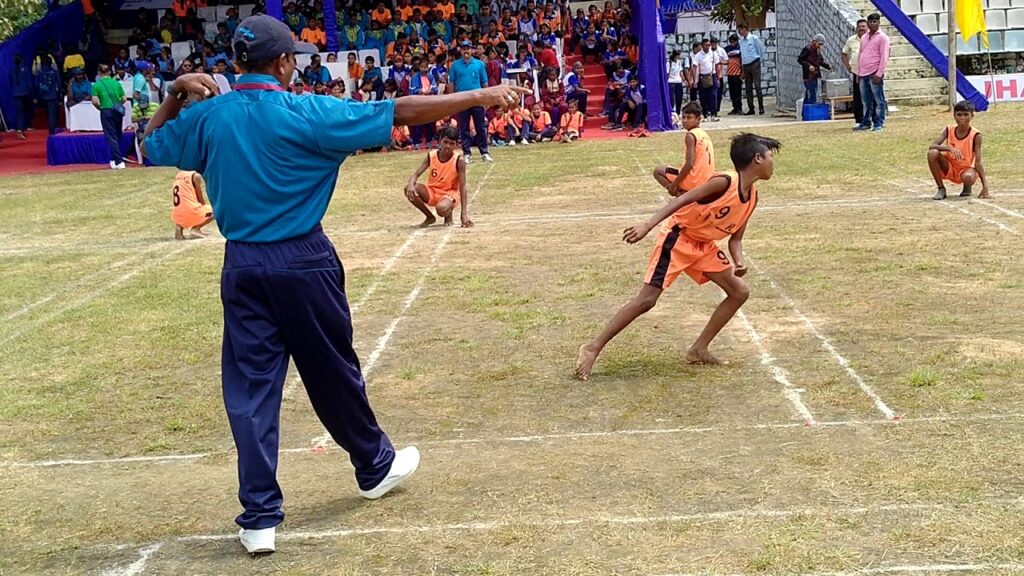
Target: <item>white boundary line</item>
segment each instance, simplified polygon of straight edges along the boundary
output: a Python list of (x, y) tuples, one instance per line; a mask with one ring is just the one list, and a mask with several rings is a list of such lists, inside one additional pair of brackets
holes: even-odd
[(125, 283), (143, 272), (158, 265), (176, 255), (192, 247), (204, 243), (200, 241), (191, 241), (157, 258), (153, 259), (117, 278), (98, 289), (93, 291), (53, 312), (31, 323), (0, 338), (0, 345), (5, 344), (22, 336), (73, 309), (88, 303)]
[[(399, 313), (388, 326), (371, 351), (363, 368), (362, 373), (364, 381), (368, 380), (398, 326), (405, 318), (407, 313), (420, 294), (426, 283), (428, 277), (435, 268), (443, 251), (451, 239), (456, 228), (453, 226), (448, 228), (431, 255), (427, 266), (414, 287), (403, 300), (403, 305)], [(312, 440), (313, 449), (323, 450), (332, 439), (329, 432), (325, 431), (322, 435)], [(491, 163), (487, 171), (479, 182), (471, 197), (470, 202), (477, 197), (493, 171), (495, 164)]]
[(87, 284), (97, 278), (109, 276), (111, 271), (120, 268), (129, 263), (134, 263), (138, 258), (165, 246), (165, 244), (154, 244), (140, 251), (134, 253), (125, 258), (112, 263), (108, 265), (99, 271), (79, 278), (71, 283), (52, 293), (31, 303), (25, 305), (4, 317), (0, 322), (5, 323), (25, 314), (36, 308), (49, 302), (58, 296), (82, 285)]
[[(916, 504), (901, 503), (867, 507), (803, 507), (787, 509), (759, 509), (755, 508), (654, 516), (588, 516), (560, 519), (525, 519), (521, 518), (478, 521), (474, 522), (349, 528), (340, 528), (312, 531), (283, 531), (277, 535), (277, 541), (320, 540), (384, 534), (409, 534), (443, 532), (470, 532), (489, 531), (512, 526), (527, 526), (553, 529), (558, 528), (601, 525), (618, 526), (638, 526), (658, 524), (698, 523), (787, 518), (799, 516), (813, 516), (828, 515), (845, 516), (924, 511), (955, 511), (965, 508), (969, 504), (920, 503)], [(153, 546), (172, 542), (183, 543), (194, 543), (232, 541), (239, 537), (235, 534), (219, 533), (178, 536), (159, 542)], [(1018, 499), (982, 501), (976, 504), (992, 506), (1020, 506), (1022, 501)]]
[(764, 269), (756, 264), (748, 256), (748, 262), (776, 291), (781, 297), (797, 318), (801, 320), (810, 333), (817, 339), (822, 347), (831, 354), (838, 364), (845, 370), (848, 375), (873, 402), (877, 410), (891, 420), (900, 420), (901, 417), (888, 407), (873, 389), (850, 364), (848, 360), (840, 353), (827, 337), (822, 334), (811, 320), (799, 310), (795, 302), (771, 277)]
[(975, 198), (969, 199), (969, 204), (980, 204), (994, 209), (1017, 218), (1024, 218), (1024, 213), (1020, 212), (1000, 206), (990, 200)]
[[(867, 567), (848, 571), (828, 572), (806, 572), (804, 576), (866, 576), (892, 574), (962, 573), (995, 570), (1004, 570), (1014, 572), (1024, 571), (1024, 562), (1005, 562), (1001, 563), (932, 564)], [(697, 573), (679, 573), (663, 574), (658, 576), (746, 576), (746, 573), (739, 573), (723, 574), (704, 572)]]
[(803, 419), (806, 426), (813, 427), (816, 423), (812, 414), (800, 397), (804, 390), (793, 385), (788, 376), (787, 372), (776, 363), (776, 359), (770, 354), (764, 344), (760, 335), (741, 308), (736, 315), (746, 330), (750, 339), (759, 351), (761, 362), (770, 372), (774, 380), (783, 387), (783, 394), (793, 405)]
[[(1000, 221), (994, 220), (962, 207), (955, 202), (947, 201), (938, 201), (934, 203), (946, 208), (959, 211), (970, 216), (981, 220), (987, 223), (997, 227), (1002, 230), (1018, 236), (1017, 230)], [(894, 181), (887, 182), (893, 186), (908, 192), (916, 194), (918, 192), (907, 186)]]
[(156, 553), (163, 545), (161, 541), (142, 548), (138, 551), (140, 557), (129, 565), (122, 567), (115, 566), (111, 568), (105, 569), (100, 573), (100, 576), (138, 576), (142, 574), (145, 569), (146, 564)]
[[(425, 445), (444, 446), (448, 445), (507, 444), (523, 444), (556, 441), (641, 436), (727, 433), (758, 430), (765, 431), (795, 429), (807, 429), (806, 424), (794, 422), (747, 424), (727, 426), (686, 427), (565, 432), (502, 437), (453, 438), (433, 440), (411, 439)], [(0, 462), (0, 467), (15, 468), (50, 468), (70, 466), (89, 466), (135, 464), (164, 464), (178, 462), (188, 462), (230, 454), (233, 450), (210, 452), (93, 459), (77, 458), (14, 462)], [(890, 419), (830, 421), (816, 421), (814, 429), (847, 428), (900, 425), (904, 426), (922, 423), (964, 423), (1013, 420), (1024, 420), (1024, 413), (1007, 413), (1009, 414), (941, 415), (904, 418), (897, 422)], [(317, 454), (309, 446), (279, 450), (280, 454)]]

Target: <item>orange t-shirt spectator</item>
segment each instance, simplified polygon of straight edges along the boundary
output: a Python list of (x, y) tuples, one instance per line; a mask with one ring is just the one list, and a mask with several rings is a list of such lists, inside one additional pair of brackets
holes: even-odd
[(383, 27), (387, 27), (392, 22), (393, 18), (391, 11), (385, 7), (384, 2), (378, 2), (377, 7), (371, 13), (371, 19), (379, 23)]
[(302, 30), (300, 37), (301, 41), (316, 45), (321, 50), (325, 49), (326, 45), (326, 34), (324, 30), (320, 29), (319, 23), (315, 19), (311, 19), (307, 27)]

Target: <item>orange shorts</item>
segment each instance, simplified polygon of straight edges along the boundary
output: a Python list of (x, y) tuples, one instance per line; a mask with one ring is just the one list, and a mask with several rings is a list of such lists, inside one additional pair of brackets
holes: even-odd
[(205, 204), (197, 206), (191, 210), (180, 206), (171, 213), (172, 222), (176, 225), (184, 229), (190, 229), (198, 226), (202, 224), (208, 219), (212, 217), (212, 207), (208, 204)]
[(954, 184), (962, 184), (962, 175), (968, 170), (973, 170), (973, 167), (958, 167), (953, 164), (947, 155), (947, 160), (949, 164), (945, 174), (944, 173), (943, 179)]
[(667, 289), (683, 271), (700, 285), (710, 281), (705, 274), (726, 271), (733, 266), (725, 253), (713, 242), (696, 241), (683, 234), (679, 226), (675, 226), (660, 233), (650, 258), (644, 282), (656, 288)]
[(441, 200), (445, 198), (448, 198), (452, 200), (454, 207), (459, 204), (459, 190), (440, 190), (432, 188), (428, 186), (427, 188), (429, 196), (427, 203), (427, 206), (436, 207)]

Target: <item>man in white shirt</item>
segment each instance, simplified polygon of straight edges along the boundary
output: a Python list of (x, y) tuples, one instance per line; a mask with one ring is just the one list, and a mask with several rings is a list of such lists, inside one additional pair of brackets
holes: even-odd
[(728, 62), (728, 55), (725, 49), (720, 45), (718, 37), (711, 37), (711, 51), (716, 54), (716, 73), (717, 87), (716, 91), (717, 95), (715, 103), (714, 116), (717, 117), (721, 108), (721, 104), (725, 91), (725, 78)]
[(852, 84), (853, 106), (856, 124), (862, 123), (864, 113), (860, 91), (860, 83), (858, 73), (858, 58), (860, 49), (861, 37), (868, 32), (867, 19), (859, 19), (856, 25), (856, 33), (848, 38), (842, 50), (842, 56), (843, 64), (846, 69), (852, 76)]
[(704, 39), (701, 44), (701, 51), (696, 53), (693, 58), (693, 76), (696, 80), (703, 116), (714, 123), (718, 121), (716, 108), (718, 80), (718, 53), (711, 50), (711, 43), (709, 39)]

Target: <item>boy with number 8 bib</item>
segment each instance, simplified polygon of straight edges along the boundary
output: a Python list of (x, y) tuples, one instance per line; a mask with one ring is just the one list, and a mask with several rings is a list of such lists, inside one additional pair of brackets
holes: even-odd
[[(596, 339), (580, 348), (575, 374), (582, 380), (587, 380), (598, 356), (607, 343), (637, 318), (654, 307), (664, 290), (684, 272), (700, 285), (712, 281), (725, 292), (726, 298), (718, 305), (701, 334), (686, 352), (687, 362), (694, 364), (720, 364), (724, 363), (708, 351), (708, 346), (749, 297), (749, 288), (742, 279), (747, 270), (743, 262), (742, 241), (747, 223), (757, 204), (756, 181), (770, 179), (773, 173), (773, 156), (782, 146), (777, 140), (752, 134), (740, 134), (732, 139), (730, 154), (735, 170), (715, 173), (703, 184), (673, 199), (645, 223), (627, 228), (622, 239), (631, 244), (637, 243), (662, 221), (669, 219), (658, 236), (640, 292), (616, 313)], [(732, 263), (715, 242), (727, 237)]]

